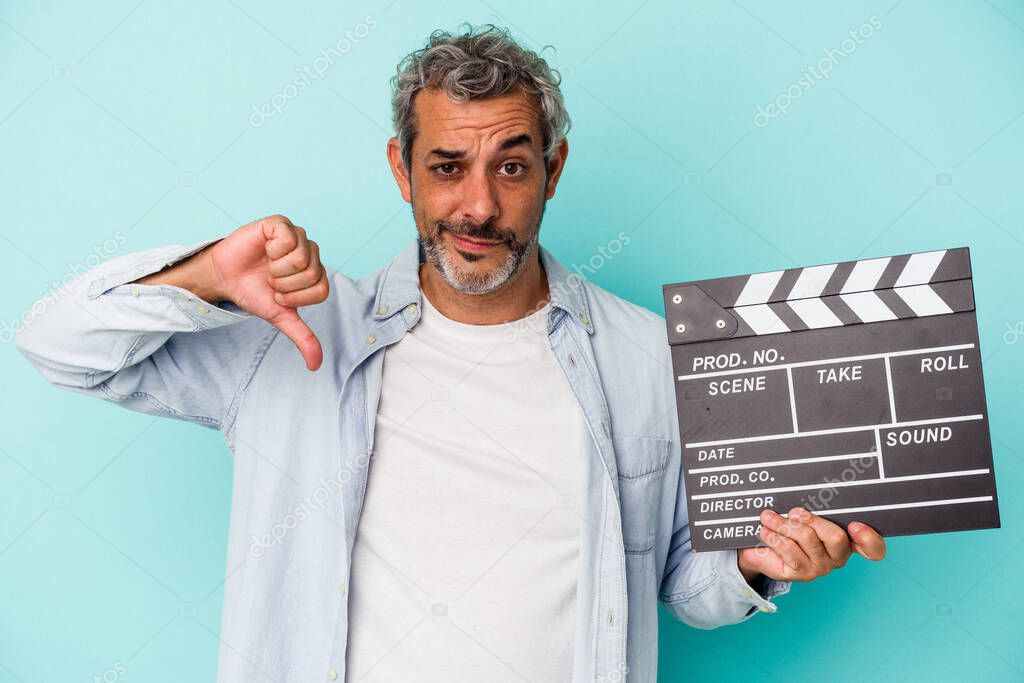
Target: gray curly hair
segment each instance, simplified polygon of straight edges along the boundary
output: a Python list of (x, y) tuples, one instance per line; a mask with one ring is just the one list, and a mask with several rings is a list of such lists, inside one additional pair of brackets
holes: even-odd
[(487, 23), (475, 29), (467, 23), (468, 31), (457, 36), (443, 30), (432, 31), (426, 46), (407, 55), (398, 65), (396, 75), (391, 79), (393, 123), (406, 169), (411, 169), (412, 148), (417, 132), (413, 109), (415, 94), (425, 88), (440, 87), (452, 100), (463, 101), (500, 96), (518, 87), (534, 99), (541, 112), (542, 145), (545, 162), (549, 162), (571, 126), (560, 89), (561, 74), (536, 53), (519, 45), (510, 35), (508, 30)]

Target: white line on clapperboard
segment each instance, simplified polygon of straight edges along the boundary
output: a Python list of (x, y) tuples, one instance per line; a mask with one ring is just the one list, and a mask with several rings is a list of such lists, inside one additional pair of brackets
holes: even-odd
[(787, 367), (786, 369), (787, 379), (790, 401), (792, 424), (792, 429), (793, 433), (799, 432), (799, 427), (796, 409), (794, 388), (791, 368)]
[[(828, 514), (833, 515), (857, 512), (924, 507), (965, 503), (993, 501), (993, 496), (980, 496), (976, 497), (961, 498), (894, 504), (867, 506), (826, 510)], [(703, 526), (707, 525), (746, 522), (759, 520), (759, 516), (744, 517), (697, 521), (691, 523), (697, 526)], [(783, 517), (788, 517), (788, 513), (780, 513)]]
[[(709, 499), (727, 497), (733, 497), (739, 495), (758, 495), (762, 494), (823, 488), (820, 484), (812, 484), (749, 490), (721, 492), (691, 496), (693, 500)], [(982, 469), (965, 470), (892, 477), (883, 480), (887, 482), (893, 482), (910, 481), (987, 474), (990, 470), (986, 468)], [(830, 488), (876, 484), (882, 480), (876, 479), (858, 480), (830, 482), (824, 488)]]
[[(685, 448), (694, 448), (785, 439), (827, 435), (853, 432), (928, 425), (934, 424), (970, 421), (984, 419), (982, 414), (968, 415), (900, 422), (806, 431), (798, 433), (787, 433), (700, 442), (685, 443)], [(756, 466), (771, 464), (773, 463), (760, 463)], [(804, 461), (813, 461), (808, 458)]]
[(887, 358), (910, 355), (916, 355), (974, 348), (974, 343), (900, 351), (864, 355), (785, 363), (774, 365), (746, 367), (720, 371), (677, 376), (677, 380), (685, 380), (698, 379), (754, 372), (828, 364), (880, 358)]
[(694, 468), (689, 470), (690, 474), (726, 471), (742, 469), (749, 469), (770, 466), (791, 465), (812, 462), (821, 462), (876, 457), (876, 452), (865, 452), (840, 455), (770, 461), (745, 464)]

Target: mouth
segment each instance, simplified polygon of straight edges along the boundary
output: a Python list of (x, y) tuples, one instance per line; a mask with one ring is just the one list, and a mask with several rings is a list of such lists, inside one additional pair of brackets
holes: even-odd
[(483, 241), (460, 236), (451, 233), (455, 246), (465, 251), (478, 253), (487, 251), (504, 243), (501, 241)]

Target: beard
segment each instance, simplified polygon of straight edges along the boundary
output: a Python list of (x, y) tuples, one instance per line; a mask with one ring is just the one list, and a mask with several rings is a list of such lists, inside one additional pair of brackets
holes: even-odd
[[(519, 240), (514, 231), (498, 228), (492, 220), (479, 225), (465, 220), (457, 224), (439, 220), (433, 223), (426, 235), (420, 237), (426, 259), (440, 274), (449, 285), (458, 291), (469, 294), (486, 294), (499, 289), (522, 272), (537, 250), (540, 220), (527, 241)], [(465, 262), (480, 261), (486, 255), (458, 251), (446, 243), (442, 236), (444, 229), (458, 236), (483, 241), (500, 242), (508, 246), (504, 262), (489, 272), (478, 273), (464, 267)], [(542, 218), (546, 207), (546, 199), (542, 208)]]

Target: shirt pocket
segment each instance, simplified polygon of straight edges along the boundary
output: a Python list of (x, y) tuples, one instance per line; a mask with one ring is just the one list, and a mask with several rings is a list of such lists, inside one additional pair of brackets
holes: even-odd
[(662, 488), (671, 441), (664, 437), (641, 435), (616, 435), (612, 437), (618, 470), (619, 490), (624, 550), (630, 554), (643, 554), (653, 549), (661, 502)]

